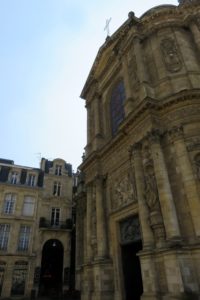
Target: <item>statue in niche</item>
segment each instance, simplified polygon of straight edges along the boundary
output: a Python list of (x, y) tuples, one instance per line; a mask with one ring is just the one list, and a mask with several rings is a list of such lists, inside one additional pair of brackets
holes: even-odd
[(178, 51), (175, 40), (171, 38), (166, 38), (162, 40), (160, 44), (164, 62), (168, 71), (173, 72), (177, 72), (181, 69), (182, 65), (182, 64), (179, 51)]

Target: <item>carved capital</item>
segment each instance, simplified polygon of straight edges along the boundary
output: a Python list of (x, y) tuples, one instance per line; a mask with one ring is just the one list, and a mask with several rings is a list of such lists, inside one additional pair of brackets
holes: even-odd
[(183, 126), (175, 126), (171, 128), (168, 132), (168, 134), (172, 141), (174, 141), (178, 140), (183, 139), (184, 135)]
[(152, 129), (151, 132), (148, 132), (147, 137), (149, 141), (151, 144), (156, 143), (160, 143), (161, 133), (159, 129)]
[(139, 154), (142, 149), (142, 143), (140, 142), (138, 142), (136, 143), (131, 146), (129, 151), (131, 155), (135, 156), (135, 155)]
[(88, 182), (86, 185), (86, 191), (87, 193), (91, 193), (92, 191), (92, 182)]

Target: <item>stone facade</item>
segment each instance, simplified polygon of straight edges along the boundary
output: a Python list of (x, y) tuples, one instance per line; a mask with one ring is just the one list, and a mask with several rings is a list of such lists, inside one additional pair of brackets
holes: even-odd
[(70, 253), (72, 221), (72, 172), (71, 165), (60, 159), (56, 159), (52, 161), (43, 158), (41, 161), (41, 168), (39, 169), (15, 165), (13, 161), (2, 159), (0, 161), (0, 297), (4, 298), (13, 297), (33, 297), (50, 291), (44, 290), (46, 271), (50, 266), (52, 257), (50, 258), (48, 252), (55, 253), (55, 257), (59, 255), (60, 268), (59, 270), (53, 266), (48, 275), (50, 278), (56, 270), (60, 286), (54, 286), (51, 292), (52, 294), (58, 288), (60, 294), (69, 288)]
[[(81, 290), (82, 300), (179, 299), (200, 299), (200, 85), (200, 2), (181, 0), (178, 6), (170, 5), (163, 5), (151, 9), (138, 18), (131, 11), (127, 21), (111, 36), (107, 38), (105, 44), (100, 48), (81, 95), (86, 102), (87, 114), (87, 141), (85, 157), (80, 167), (80, 182), (77, 195), (77, 219), (76, 288)], [(136, 276), (134, 274), (134, 261), (138, 265)], [(130, 253), (135, 254), (133, 263)], [(135, 284), (140, 275), (141, 281)]]

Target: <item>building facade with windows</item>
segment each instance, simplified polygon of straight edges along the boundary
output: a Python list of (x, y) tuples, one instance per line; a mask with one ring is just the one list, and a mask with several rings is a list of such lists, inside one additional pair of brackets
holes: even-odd
[(127, 20), (112, 36), (108, 36), (98, 53), (82, 92), (81, 97), (85, 99), (87, 111), (87, 141), (85, 157), (80, 167), (80, 175), (77, 193), (77, 221), (76, 284), (81, 293), (81, 300), (111, 300), (200, 299), (200, 117), (200, 2), (196, 0), (180, 0), (178, 5), (162, 5), (151, 9), (138, 18), (130, 11)]
[(61, 159), (56, 159), (52, 161), (42, 158), (40, 168), (33, 168), (15, 165), (13, 161), (5, 159), (0, 159), (0, 297), (5, 298), (18, 296), (22, 297), (45, 296), (56, 294), (62, 294), (69, 289), (70, 277), (70, 261), (72, 218), (72, 166)]

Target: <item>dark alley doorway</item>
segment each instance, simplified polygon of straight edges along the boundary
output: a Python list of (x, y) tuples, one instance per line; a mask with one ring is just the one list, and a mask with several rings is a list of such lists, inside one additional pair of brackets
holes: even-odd
[(39, 292), (39, 296), (46, 296), (53, 295), (58, 296), (62, 294), (62, 286), (63, 264), (63, 252), (64, 252), (62, 243), (59, 240), (55, 239), (51, 239), (46, 242), (43, 247), (42, 255), (41, 268), (40, 285)]

